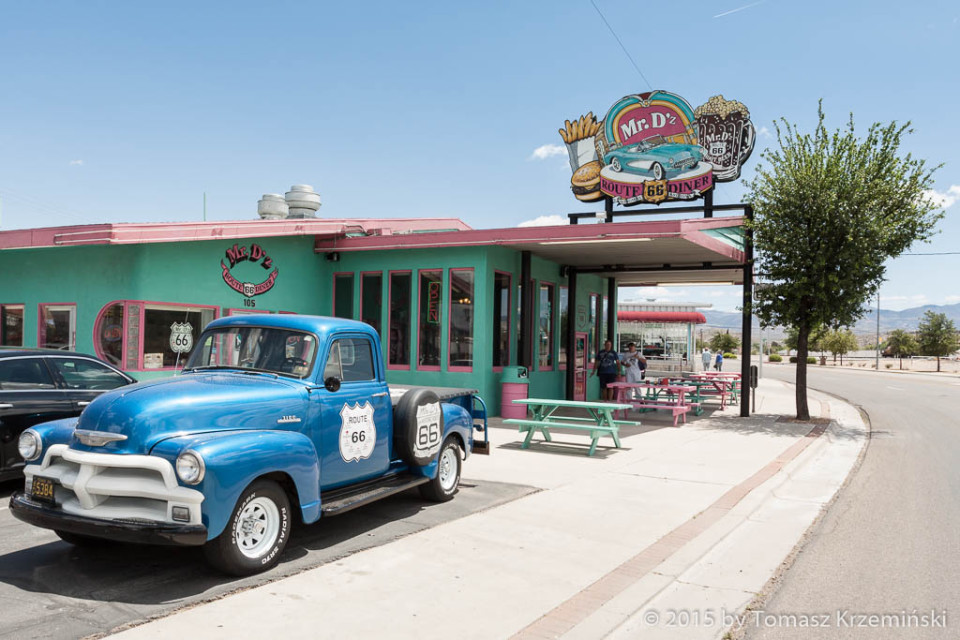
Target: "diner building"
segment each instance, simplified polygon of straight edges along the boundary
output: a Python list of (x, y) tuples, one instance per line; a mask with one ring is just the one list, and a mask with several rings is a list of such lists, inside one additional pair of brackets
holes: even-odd
[[(690, 280), (692, 268), (701, 282), (742, 281), (744, 259), (741, 217), (724, 217), (473, 230), (456, 218), (388, 219), (291, 219), (143, 224), (105, 224), (0, 231), (0, 341), (2, 345), (76, 350), (95, 354), (141, 380), (172, 375), (182, 368), (203, 327), (216, 317), (254, 313), (299, 313), (337, 316), (365, 321), (378, 330), (390, 382), (476, 388), (493, 414), (499, 413), (501, 377), (505, 367), (525, 366), (530, 396), (597, 399), (597, 379), (587, 375), (603, 340), (617, 337), (617, 286), (657, 285)], [(666, 343), (673, 353), (679, 340), (671, 333)]]

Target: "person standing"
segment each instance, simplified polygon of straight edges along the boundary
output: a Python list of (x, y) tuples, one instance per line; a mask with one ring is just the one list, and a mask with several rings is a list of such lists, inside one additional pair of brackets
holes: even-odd
[(714, 367), (716, 371), (722, 371), (723, 357), (722, 352), (718, 351), (716, 355), (715, 363), (715, 367)]
[(599, 377), (601, 392), (601, 399), (605, 401), (613, 400), (613, 395), (614, 389), (608, 386), (610, 383), (615, 382), (621, 365), (619, 355), (613, 350), (611, 340), (604, 341), (603, 349), (599, 351), (596, 358), (592, 375), (596, 375)]
[(712, 355), (709, 349), (705, 347), (702, 351), (701, 358), (702, 356), (703, 371), (709, 371), (712, 359)]
[[(641, 352), (636, 350), (636, 344), (632, 342), (628, 344), (627, 351), (620, 355), (620, 360), (626, 372), (626, 382), (635, 384), (641, 382), (645, 376), (646, 365), (646, 361)], [(630, 389), (628, 395), (632, 399), (638, 396), (637, 389)]]

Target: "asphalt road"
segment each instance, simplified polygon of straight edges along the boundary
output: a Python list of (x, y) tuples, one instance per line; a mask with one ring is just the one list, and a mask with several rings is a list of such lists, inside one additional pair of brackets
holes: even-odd
[(515, 499), (534, 491), (532, 487), (492, 482), (474, 483), (465, 478), (455, 499), (442, 505), (422, 501), (416, 489), (306, 527), (295, 529), (279, 565), (268, 573), (241, 579), (226, 577), (206, 567), (200, 549), (113, 544), (97, 549), (79, 549), (63, 542), (51, 531), (32, 527), (13, 518), (7, 506), (9, 497), (23, 482), (0, 483), (0, 638), (74, 639), (106, 633), (116, 628), (166, 614), (177, 609), (294, 574), (387, 542)]
[[(746, 619), (748, 640), (832, 638), (960, 638), (960, 413), (960, 377), (938, 378), (932, 376), (813, 368), (809, 369), (809, 387), (838, 395), (861, 407), (868, 414), (873, 432), (862, 463), (811, 536), (764, 609)], [(858, 618), (862, 614), (928, 614), (946, 612), (946, 628), (881, 628), (860, 625), (893, 624), (893, 620)], [(765, 366), (764, 375), (793, 382), (794, 366)], [(800, 625), (828, 621), (814, 630)]]

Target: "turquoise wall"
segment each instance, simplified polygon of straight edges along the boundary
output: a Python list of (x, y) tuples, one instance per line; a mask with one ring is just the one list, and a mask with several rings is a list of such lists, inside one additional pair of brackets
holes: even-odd
[[(221, 317), (230, 309), (331, 315), (333, 311), (333, 275), (342, 272), (354, 272), (353, 318), (360, 319), (360, 272), (383, 272), (381, 326), (384, 332), (388, 326), (389, 271), (412, 271), (412, 285), (409, 303), (413, 318), (417, 317), (417, 272), (422, 269), (443, 268), (441, 319), (441, 371), (425, 371), (417, 369), (416, 322), (412, 325), (410, 370), (388, 370), (389, 382), (477, 388), (494, 416), (500, 413), (500, 372), (493, 369), (492, 358), (494, 273), (498, 270), (511, 273), (510, 365), (517, 365), (518, 317), (521, 252), (496, 246), (441, 249), (341, 252), (337, 263), (313, 252), (313, 237), (265, 238), (236, 241), (207, 241), (129, 245), (101, 245), (0, 251), (0, 272), (3, 276), (0, 304), (24, 304), (24, 347), (37, 346), (38, 305), (46, 303), (76, 303), (76, 350), (94, 354), (94, 323), (102, 307), (119, 300), (216, 306)], [(474, 330), (473, 371), (467, 372), (448, 371), (449, 281), (451, 267), (474, 269)], [(529, 376), (531, 397), (564, 397), (565, 372), (557, 368), (559, 349), (566, 339), (560, 333), (560, 287), (569, 285), (558, 264), (533, 257), (535, 335), (539, 310), (539, 283), (555, 283), (557, 308), (553, 314), (553, 371), (537, 370), (536, 338), (534, 334), (534, 362)], [(249, 261), (239, 262), (230, 272), (239, 282), (262, 282), (276, 266), (279, 274), (272, 289), (252, 298), (255, 308), (245, 307), (245, 296), (233, 290), (223, 281), (221, 264), (229, 248), (258, 244), (273, 261), (269, 271)], [(570, 319), (578, 322), (577, 331), (588, 331), (588, 313), (577, 313), (578, 306), (588, 309), (591, 293), (606, 295), (606, 279), (580, 275), (577, 300), (570, 303)], [(171, 375), (171, 371), (129, 371), (136, 379), (147, 379)], [(600, 397), (597, 379), (588, 377), (588, 400)]]

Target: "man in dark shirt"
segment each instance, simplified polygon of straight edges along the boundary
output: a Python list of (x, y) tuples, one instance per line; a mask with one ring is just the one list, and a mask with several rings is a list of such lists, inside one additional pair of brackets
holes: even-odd
[(620, 368), (620, 361), (619, 354), (613, 349), (611, 340), (604, 341), (603, 349), (598, 352), (593, 371), (593, 375), (598, 375), (601, 389), (601, 399), (605, 401), (610, 401), (614, 399), (614, 389), (608, 386), (609, 383), (615, 382)]

